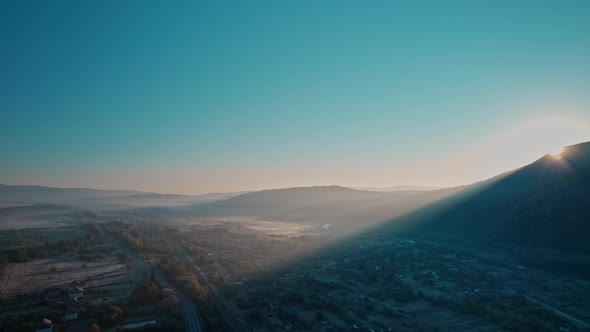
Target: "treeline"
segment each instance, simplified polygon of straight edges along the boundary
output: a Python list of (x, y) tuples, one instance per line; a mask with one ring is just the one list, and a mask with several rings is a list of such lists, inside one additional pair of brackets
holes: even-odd
[(225, 324), (224, 320), (214, 308), (209, 301), (209, 289), (207, 285), (201, 285), (194, 273), (189, 271), (181, 260), (175, 259), (162, 258), (157, 264), (157, 266), (173, 284), (177, 286), (191, 300), (197, 304), (205, 325), (206, 330), (217, 331), (225, 331), (229, 329)]
[(137, 253), (149, 251), (149, 252), (167, 254), (173, 252), (173, 247), (165, 238), (160, 235), (165, 231), (160, 225), (151, 225), (147, 227), (138, 226), (130, 223), (125, 223), (118, 221), (111, 221), (105, 228), (112, 234), (118, 237), (128, 248)]
[(172, 259), (162, 258), (157, 265), (160, 270), (162, 270), (169, 280), (177, 286), (192, 300), (198, 303), (204, 303), (208, 298), (208, 288), (200, 284), (196, 276), (190, 271), (186, 267), (183, 262), (177, 259)]
[(150, 279), (139, 285), (136, 288), (131, 294), (129, 306), (134, 308), (151, 305), (155, 305), (158, 313), (161, 313), (173, 311), (177, 314), (180, 315), (179, 301), (175, 293), (169, 288), (160, 288), (155, 279), (153, 270)]
[(104, 233), (101, 227), (95, 222), (88, 222), (87, 225), (91, 232), (93, 234), (99, 237), (100, 238), (104, 237)]
[[(36, 259), (40, 259), (67, 252), (74, 252), (90, 248), (96, 245), (97, 241), (104, 236), (104, 235), (100, 227), (94, 222), (88, 222), (88, 226), (90, 230), (90, 234), (82, 236), (73, 240), (63, 239), (53, 243), (48, 243), (41, 245), (11, 249), (3, 251), (0, 256), (0, 260), (6, 260), (7, 262), (20, 263), (28, 262)], [(0, 269), (1, 274), (5, 269)]]

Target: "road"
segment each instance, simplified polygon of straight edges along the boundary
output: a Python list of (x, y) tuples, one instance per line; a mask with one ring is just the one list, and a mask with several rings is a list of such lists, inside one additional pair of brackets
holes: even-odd
[(585, 330), (590, 330), (590, 324), (577, 318), (570, 315), (558, 309), (547, 304), (522, 293), (518, 292), (514, 289), (510, 287), (505, 286), (504, 288), (516, 294), (520, 294), (528, 301), (543, 308), (544, 309), (549, 310), (572, 323), (574, 325)]
[(165, 277), (160, 271), (156, 270), (156, 281), (161, 285), (165, 285), (173, 290), (180, 302), (183, 313), (183, 315), (185, 326), (185, 330), (191, 332), (199, 332), (204, 331), (202, 321), (200, 316), (195, 306), (191, 300), (179, 289), (168, 281)]
[[(156, 280), (159, 285), (165, 285), (174, 291), (180, 303), (183, 314), (185, 329), (188, 332), (203, 332), (204, 330), (202, 320), (194, 303), (179, 289), (167, 280), (163, 274), (157, 270), (155, 270)], [(151, 273), (152, 265), (143, 261), (126, 247), (120, 240), (109, 234), (105, 233), (104, 241), (109, 241), (122, 252), (126, 254), (132, 262), (136, 268), (142, 270), (147, 277)]]
[(560, 310), (540, 301), (530, 297), (526, 295), (523, 295), (526, 300), (540, 306), (545, 309), (552, 311), (557, 315), (571, 322), (578, 327), (580, 327), (584, 329), (584, 330), (589, 329), (590, 329), (590, 324), (586, 323), (586, 322), (572, 316)]
[(209, 298), (215, 309), (219, 313), (230, 328), (234, 331), (242, 332), (243, 331), (251, 331), (251, 330), (238, 315), (216, 288), (206, 277), (199, 267), (193, 263), (187, 250), (182, 243), (180, 239), (172, 239), (172, 243), (176, 243), (176, 252), (187, 268), (193, 272), (198, 277), (199, 281), (202, 285), (206, 286), (208, 290)]
[(192, 331), (196, 332), (203, 331), (202, 326), (201, 328), (200, 318), (197, 313), (196, 309), (192, 302), (182, 293), (177, 293), (179, 297), (183, 311), (184, 316), (185, 328), (186, 331)]

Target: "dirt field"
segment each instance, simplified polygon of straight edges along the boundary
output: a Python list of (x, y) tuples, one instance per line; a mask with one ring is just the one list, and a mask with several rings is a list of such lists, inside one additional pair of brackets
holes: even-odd
[(50, 287), (62, 287), (75, 280), (82, 281), (89, 280), (86, 285), (102, 288), (106, 287), (113, 288), (113, 291), (121, 291), (126, 294), (131, 290), (131, 284), (136, 278), (140, 278), (144, 272), (132, 273), (123, 265), (119, 263), (116, 257), (108, 257), (98, 262), (86, 262), (79, 259), (77, 254), (66, 254), (58, 256), (25, 263), (11, 264), (8, 276), (2, 282), (2, 296), (6, 299), (19, 295), (35, 293)]

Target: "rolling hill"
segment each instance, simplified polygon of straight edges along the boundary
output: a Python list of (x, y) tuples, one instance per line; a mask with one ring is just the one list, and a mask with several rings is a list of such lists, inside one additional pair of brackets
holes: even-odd
[(195, 220), (201, 218), (242, 218), (295, 223), (303, 223), (309, 226), (320, 226), (331, 223), (336, 231), (346, 231), (361, 230), (387, 220), (392, 217), (407, 213), (438, 200), (458, 192), (464, 188), (452, 188), (430, 191), (411, 191), (377, 192), (358, 190), (337, 186), (317, 186), (266, 190), (248, 193), (206, 204), (160, 208), (149, 208), (134, 210), (136, 215), (146, 217), (173, 220)]
[(218, 200), (226, 199), (243, 193), (213, 193), (194, 196), (184, 195), (151, 193), (138, 191), (124, 190), (102, 190), (86, 188), (57, 188), (41, 186), (21, 185), (6, 185), (0, 184), (0, 207), (11, 207), (27, 205), (44, 205), (48, 204), (65, 205), (69, 205), (83, 208), (112, 209), (133, 207), (187, 205), (212, 202)]

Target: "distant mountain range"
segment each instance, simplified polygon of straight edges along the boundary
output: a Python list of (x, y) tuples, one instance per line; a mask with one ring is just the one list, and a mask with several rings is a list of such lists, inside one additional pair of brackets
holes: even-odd
[[(441, 235), (464, 236), (485, 241), (501, 241), (526, 245), (551, 247), (590, 252), (590, 147), (590, 142), (565, 147), (560, 156), (547, 155), (526, 166), (471, 185), (441, 189), (426, 187), (402, 186), (364, 190), (335, 186), (322, 186), (266, 190), (242, 193), (218, 193), (196, 196), (146, 193), (135, 191), (101, 190), (78, 188), (66, 189), (35, 186), (14, 186), (0, 185), (0, 207), (13, 207), (9, 210), (0, 211), (0, 222), (4, 215), (13, 218), (21, 213), (18, 206), (52, 204), (90, 210), (95, 212), (116, 211), (139, 218), (159, 218), (163, 220), (191, 220), (215, 217), (245, 217), (271, 221), (287, 221), (319, 226), (330, 223), (334, 231), (364, 230), (374, 226), (383, 234), (388, 228), (407, 227), (411, 230)], [(22, 209), (30, 221), (33, 208)]]
[(405, 191), (423, 191), (443, 189), (443, 187), (425, 186), (400, 185), (395, 186), (387, 187), (348, 187), (352, 189), (371, 191), (384, 192)]
[(272, 221), (303, 223), (311, 227), (317, 227), (327, 224), (334, 225), (331, 229), (337, 232), (357, 231), (406, 213), (453, 194), (464, 188), (453, 188), (431, 191), (408, 191), (380, 192), (359, 190), (336, 186), (319, 186), (266, 190), (248, 193), (209, 203), (196, 205), (159, 208), (147, 208), (134, 211), (134, 215), (148, 218), (190, 220), (201, 218), (248, 218)]
[(163, 194), (126, 190), (102, 190), (86, 188), (57, 188), (41, 186), (21, 185), (6, 185), (0, 184), (0, 207), (9, 207), (23, 205), (43, 205), (48, 204), (67, 205), (88, 208), (112, 208), (154, 206), (162, 206), (205, 203), (228, 198), (244, 193), (245, 192), (231, 193), (212, 193), (194, 196), (171, 194)]

